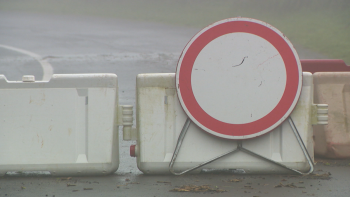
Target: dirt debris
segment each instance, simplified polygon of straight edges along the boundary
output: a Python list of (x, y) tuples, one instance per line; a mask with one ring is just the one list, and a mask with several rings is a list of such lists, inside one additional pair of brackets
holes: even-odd
[(217, 187), (213, 189), (208, 185), (197, 186), (195, 185), (185, 185), (178, 187), (168, 191), (173, 192), (210, 192), (221, 193), (226, 192), (228, 191), (220, 189), (216, 186)]
[(328, 173), (320, 174), (318, 174), (312, 173), (306, 176), (308, 179), (318, 179), (327, 180), (331, 179), (331, 174), (329, 171)]
[(160, 183), (171, 184), (171, 182), (163, 181), (157, 181), (157, 183)]
[(251, 188), (253, 187), (249, 185), (245, 185), (243, 189), (253, 189), (255, 188)]
[(297, 186), (293, 183), (287, 184), (283, 184), (281, 183), (277, 185), (276, 184), (275, 188), (285, 187), (290, 188), (306, 188), (303, 186)]
[(295, 185), (293, 184), (295, 183), (285, 184), (281, 183), (275, 186), (275, 188), (287, 187), (290, 188), (299, 188)]
[(349, 164), (350, 159), (349, 161), (349, 159), (329, 159), (315, 158), (315, 164), (319, 165), (330, 166), (334, 167), (335, 166), (348, 166)]
[(127, 183), (122, 185), (117, 185), (117, 188), (120, 188), (122, 186), (128, 186), (130, 184), (141, 184), (138, 182), (129, 182), (131, 183)]
[(242, 180), (240, 179), (232, 179), (227, 182), (242, 182)]
[(72, 177), (68, 177), (64, 178), (60, 178), (61, 181), (70, 180), (71, 180)]
[[(331, 177), (331, 173), (330, 172), (326, 172), (322, 174), (314, 173), (313, 173), (306, 175), (298, 176), (300, 175), (287, 175), (283, 177), (286, 177), (288, 180), (289, 178), (293, 178), (310, 179), (316, 179), (325, 180), (329, 180), (333, 177)], [(321, 172), (324, 170), (318, 170), (315, 172)], [(282, 179), (281, 181), (285, 181), (287, 179)]]
[(172, 186), (172, 183), (168, 181), (157, 181), (157, 183), (164, 183), (162, 184)]

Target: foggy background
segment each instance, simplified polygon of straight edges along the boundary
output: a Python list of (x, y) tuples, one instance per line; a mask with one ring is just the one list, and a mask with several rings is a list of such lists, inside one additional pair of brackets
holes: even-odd
[[(301, 59), (323, 58), (342, 59), (350, 65), (350, 0), (0, 0), (0, 75), (4, 75), (10, 81), (21, 81), (23, 75), (34, 75), (37, 81), (49, 78), (54, 74), (97, 73), (114, 73), (118, 75), (118, 86), (119, 105), (134, 105), (134, 119), (136, 114), (136, 75), (142, 73), (174, 73), (181, 51), (196, 32), (216, 21), (237, 16), (254, 18), (267, 22), (283, 32), (291, 40)], [(135, 157), (130, 157), (129, 147), (136, 141), (122, 141), (122, 128), (119, 132), (119, 152), (120, 164), (117, 172), (110, 176), (88, 177), (74, 177), (64, 180), (54, 177), (0, 177), (0, 196), (51, 196), (171, 196), (186, 195), (168, 191), (182, 185), (209, 185), (214, 188), (226, 189), (229, 193), (215, 194), (215, 196), (286, 196), (290, 197), (309, 196), (349, 196), (348, 180), (350, 176), (349, 160), (318, 160), (314, 170), (317, 174), (310, 176), (252, 175), (243, 175), (240, 183), (229, 181), (233, 178), (232, 174), (171, 176), (145, 176), (137, 169)], [(196, 194), (190, 193), (186, 196), (214, 196), (209, 192)], [(76, 187), (67, 187), (67, 183), (75, 183)], [(5, 152), (10, 148), (1, 146)], [(286, 185), (281, 189), (282, 180)], [(84, 190), (84, 188), (93, 188), (93, 190)], [(287, 187), (289, 184), (298, 188)], [(253, 187), (247, 189), (246, 184)]]
[(9, 12), (27, 12), (69, 16), (74, 15), (124, 19), (136, 21), (144, 21), (199, 28), (202, 28), (216, 21), (226, 18), (241, 16), (255, 18), (266, 22), (274, 26), (284, 33), (292, 42), (295, 45), (299, 45), (306, 49), (316, 52), (325, 57), (335, 59), (342, 59), (350, 65), (350, 0), (214, 0), (102, 0), (0, 0), (0, 11)]

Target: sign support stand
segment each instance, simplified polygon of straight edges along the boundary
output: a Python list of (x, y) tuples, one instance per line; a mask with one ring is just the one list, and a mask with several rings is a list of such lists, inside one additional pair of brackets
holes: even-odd
[(180, 149), (191, 122), (190, 118), (187, 118), (187, 119), (184, 125), (180, 134), (177, 142), (176, 147), (171, 160), (169, 164), (169, 169), (172, 174), (177, 175), (181, 175), (199, 168), (217, 160), (225, 156), (236, 152), (241, 151), (261, 159), (279, 166), (297, 173), (303, 175), (307, 175), (313, 172), (314, 168), (314, 164), (298, 131), (291, 117), (289, 115), (288, 121), (290, 125), (302, 151), (310, 166), (310, 170), (307, 172), (303, 172), (287, 167), (287, 166), (275, 161), (258, 154), (251, 151), (243, 147), (242, 142), (242, 140), (237, 140), (238, 142), (237, 146), (235, 149), (204, 162), (198, 165), (181, 172), (175, 172), (173, 168)]

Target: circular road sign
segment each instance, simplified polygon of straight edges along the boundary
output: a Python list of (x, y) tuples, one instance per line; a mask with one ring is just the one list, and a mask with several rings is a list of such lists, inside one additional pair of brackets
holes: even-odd
[(178, 98), (185, 112), (191, 120), (206, 132), (219, 137), (229, 139), (247, 139), (257, 137), (271, 131), (282, 123), (290, 114), (297, 103), (301, 92), (302, 80), (302, 71), (300, 61), (295, 49), (290, 42), (279, 30), (264, 22), (254, 19), (238, 17), (219, 21), (203, 29), (192, 38), (186, 46), (181, 55), (176, 69), (176, 83)]

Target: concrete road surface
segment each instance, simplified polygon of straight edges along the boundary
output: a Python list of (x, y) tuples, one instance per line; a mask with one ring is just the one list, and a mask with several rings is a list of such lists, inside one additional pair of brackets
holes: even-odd
[[(5, 12), (0, 12), (0, 73), (5, 74), (8, 80), (21, 80), (22, 75), (28, 74), (35, 75), (37, 80), (48, 80), (53, 73), (117, 73), (119, 82), (120, 103), (135, 105), (135, 83), (136, 75), (140, 73), (160, 73), (175, 72), (178, 57), (186, 44), (199, 29), (161, 24), (92, 17), (81, 17)], [(145, 176), (136, 168), (136, 159), (129, 156), (129, 146), (136, 142), (128, 142), (120, 141), (120, 166), (117, 172), (109, 176), (89, 177), (11, 176), (0, 178), (0, 196), (135, 196), (252, 196), (349, 196), (350, 190), (348, 179), (350, 172), (350, 160), (319, 160), (316, 166), (315, 174), (310, 176), (262, 175), (206, 174), (175, 176)], [(169, 191), (183, 185), (207, 185), (213, 190), (202, 192), (175, 192)], [(326, 58), (296, 45), (297, 51), (302, 59), (309, 58)]]

